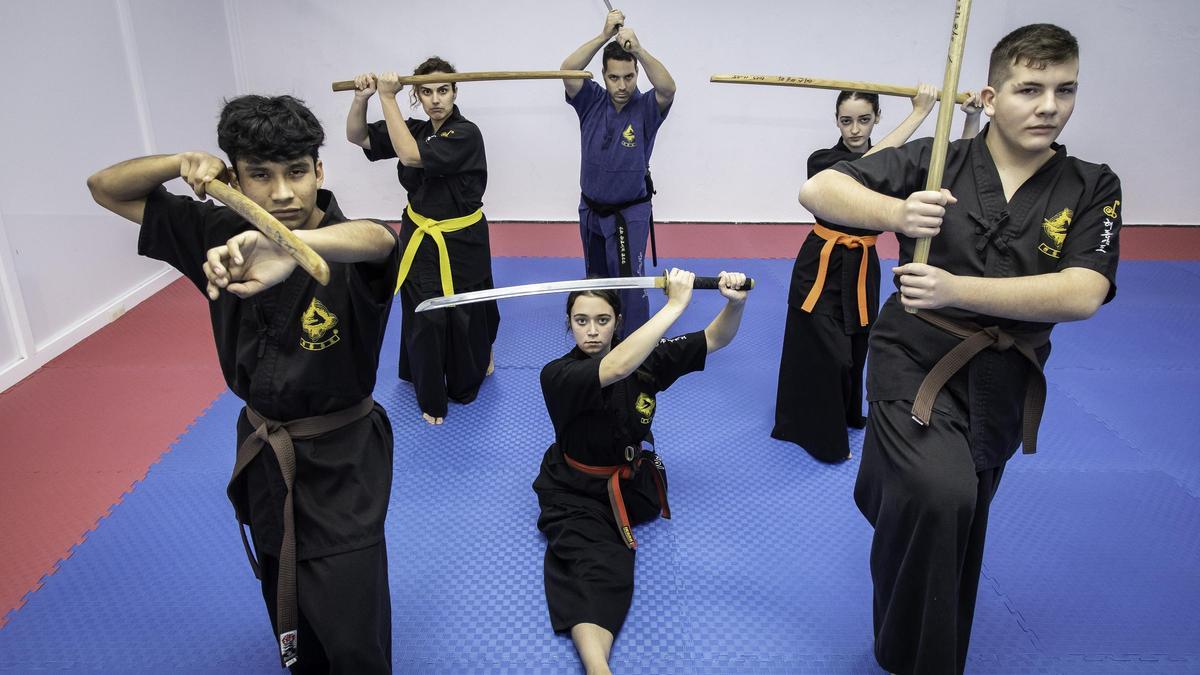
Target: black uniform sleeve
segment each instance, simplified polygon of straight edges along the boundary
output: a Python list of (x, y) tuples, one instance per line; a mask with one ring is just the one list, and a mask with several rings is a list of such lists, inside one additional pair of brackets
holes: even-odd
[(478, 128), (473, 123), (465, 122), (456, 124), (424, 138), (417, 138), (422, 167), (428, 176), (445, 176), (467, 171), (481, 169), (485, 167), (483, 140)]
[(368, 219), (386, 229), (396, 242), (390, 253), (382, 259), (357, 263), (351, 266), (359, 282), (364, 285), (372, 299), (379, 305), (385, 305), (393, 299), (402, 253), (401, 244), (397, 234), (385, 221), (374, 219)]
[(850, 176), (860, 183), (876, 192), (899, 198), (906, 198), (913, 192), (924, 189), (932, 145), (932, 138), (923, 138), (905, 144), (899, 147), (883, 149), (873, 154), (856, 159), (852, 162), (843, 160), (831, 167), (835, 170)]
[[(367, 130), (371, 148), (363, 148), (364, 155), (371, 161), (397, 158), (387, 127), (386, 120), (379, 120), (368, 125)], [(414, 128), (420, 126), (424, 122), (410, 119), (405, 121), (410, 133), (416, 134)]]
[(393, 148), (385, 120), (380, 120), (369, 124), (367, 128), (370, 148), (363, 148), (364, 155), (372, 161), (396, 158), (397, 154)]
[(859, 157), (853, 153), (847, 153), (842, 151), (837, 148), (827, 148), (817, 150), (810, 155), (807, 162), (807, 176), (810, 178), (822, 171), (832, 167), (840, 161), (857, 159)]
[(679, 336), (661, 339), (659, 344), (651, 353), (638, 371), (638, 375), (656, 391), (666, 390), (679, 378), (689, 373), (704, 370), (708, 349), (707, 341), (703, 330)]
[(556, 432), (560, 430), (572, 419), (582, 412), (603, 407), (599, 376), (600, 358), (577, 359), (567, 355), (548, 364), (541, 371), (541, 386), (547, 409)]
[(251, 226), (227, 208), (170, 193), (160, 186), (147, 197), (138, 243), (138, 254), (165, 262), (181, 272), (203, 293), (207, 283), (202, 267), (209, 248), (224, 242), (238, 232)]
[(1116, 274), (1119, 257), (1119, 237), (1122, 207), (1120, 180), (1107, 165), (1101, 165), (1095, 188), (1086, 205), (1081, 207), (1064, 242), (1059, 265), (1059, 270), (1074, 267), (1091, 269), (1105, 276), (1110, 282), (1109, 291), (1104, 302), (1109, 302), (1116, 294)]

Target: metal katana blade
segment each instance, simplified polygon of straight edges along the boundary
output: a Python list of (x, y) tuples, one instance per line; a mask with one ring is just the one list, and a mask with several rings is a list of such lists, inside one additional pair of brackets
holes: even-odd
[(664, 288), (664, 276), (645, 276), (638, 277), (600, 278), (537, 283), (459, 293), (425, 300), (416, 307), (415, 312), (421, 312), (434, 309), (487, 301), (542, 294), (568, 292), (583, 290), (605, 290)]

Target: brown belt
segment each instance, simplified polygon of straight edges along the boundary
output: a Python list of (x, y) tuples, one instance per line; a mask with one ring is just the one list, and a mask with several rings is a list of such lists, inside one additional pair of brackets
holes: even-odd
[(826, 241), (821, 250), (818, 271), (812, 287), (801, 308), (806, 312), (811, 313), (823, 289), (833, 248), (839, 244), (849, 248), (864, 248), (860, 266), (857, 287), (857, 295), (860, 327), (868, 325), (867, 287), (869, 263), (867, 249), (875, 245), (878, 236), (855, 236), (843, 233), (815, 224), (813, 232)]
[[(250, 407), (245, 408), (248, 420), (256, 430), (245, 439), (239, 448), (228, 491), (237, 512), (237, 502), (234, 498), (235, 481), (266, 444), (270, 445), (276, 456), (287, 489), (284, 506), (284, 528), (279, 558), (276, 616), (281, 658), (284, 668), (290, 667), (298, 661), (297, 653), (296, 546), (293, 495), (296, 461), (293, 439), (303, 440), (318, 437), (361, 419), (373, 410), (375, 403), (370, 396), (353, 406), (330, 414), (282, 422), (265, 418)], [(248, 516), (238, 512), (239, 528), (248, 557), (256, 578), (261, 578), (259, 566), (251, 550), (245, 532)]]
[(984, 328), (970, 322), (955, 320), (928, 310), (921, 310), (915, 315), (928, 323), (964, 340), (939, 360), (921, 383), (911, 411), (913, 420), (924, 426), (928, 426), (936, 397), (949, 379), (985, 349), (991, 348), (1002, 352), (1014, 347), (1033, 367), (1028, 371), (1024, 404), (1022, 444), (1024, 454), (1036, 453), (1037, 433), (1046, 400), (1046, 382), (1042, 367), (1034, 350), (1049, 341), (1049, 331), (1026, 335), (1014, 336), (994, 326)]
[(569, 466), (583, 473), (600, 478), (607, 478), (607, 489), (613, 514), (625, 543), (629, 549), (637, 550), (637, 545), (620, 489), (620, 480), (632, 478), (643, 465), (649, 465), (657, 488), (661, 506), (662, 518), (671, 519), (665, 483), (655, 453), (644, 450), (634, 458), (631, 447), (628, 454), (630, 458), (629, 463), (612, 466), (593, 466), (584, 464), (563, 453), (565, 459)]

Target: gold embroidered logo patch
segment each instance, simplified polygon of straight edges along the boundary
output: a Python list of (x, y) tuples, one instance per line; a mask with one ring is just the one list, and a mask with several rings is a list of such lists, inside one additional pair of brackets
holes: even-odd
[(623, 139), (622, 144), (626, 147), (636, 147), (636, 136), (632, 124), (629, 124), (622, 134)]
[(1103, 208), (1103, 213), (1110, 218), (1115, 219), (1119, 216), (1118, 208), (1120, 204), (1120, 200), (1115, 200), (1113, 204), (1109, 206)]
[(635, 409), (642, 418), (642, 424), (649, 424), (652, 420), (656, 404), (655, 397), (641, 392), (635, 404)]
[(443, 138), (452, 136), (454, 133), (454, 129), (449, 129), (451, 130), (447, 130), (443, 131), (439, 134), (438, 135)]
[(1059, 258), (1061, 254), (1061, 247), (1067, 235), (1074, 214), (1069, 208), (1065, 208), (1052, 217), (1043, 221), (1043, 229), (1044, 239), (1049, 239), (1049, 243), (1044, 240), (1038, 246), (1039, 251), (1053, 258)]
[(318, 300), (314, 297), (302, 315), (301, 320), (302, 335), (300, 343), (304, 349), (312, 351), (321, 351), (335, 344), (340, 340), (339, 332), (336, 328), (338, 321), (337, 317)]

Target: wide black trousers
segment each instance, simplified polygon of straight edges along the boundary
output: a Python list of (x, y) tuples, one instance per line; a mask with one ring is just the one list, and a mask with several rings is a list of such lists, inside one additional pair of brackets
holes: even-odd
[[(290, 669), (294, 673), (391, 673), (391, 607), (385, 541), (366, 548), (297, 562), (298, 646), (298, 662)], [(273, 635), (278, 634), (275, 616), (279, 558), (264, 554), (259, 554), (262, 591), (272, 623)]]
[(969, 422), (961, 415), (936, 413), (927, 428), (912, 422), (910, 401), (871, 402), (861, 464), (854, 493), (856, 504), (875, 530), (869, 558), (874, 591), (875, 655), (880, 665), (891, 673), (961, 673), (965, 666), (982, 563), (989, 508), (1001, 478), (1004, 466), (977, 472), (968, 443)]

